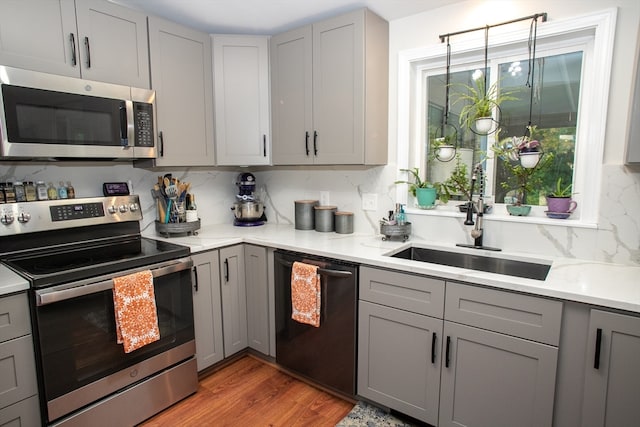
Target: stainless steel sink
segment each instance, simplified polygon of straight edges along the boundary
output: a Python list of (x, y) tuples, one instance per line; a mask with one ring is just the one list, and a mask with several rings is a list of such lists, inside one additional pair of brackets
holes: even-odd
[(453, 252), (416, 247), (410, 247), (406, 249), (390, 255), (392, 257), (450, 266), (505, 275), (538, 280), (545, 280), (551, 266), (546, 264), (514, 260), (504, 258), (483, 256), (474, 254)]

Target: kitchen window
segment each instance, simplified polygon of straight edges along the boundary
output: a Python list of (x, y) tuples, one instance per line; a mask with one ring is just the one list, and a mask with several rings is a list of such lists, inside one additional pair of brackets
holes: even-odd
[[(546, 156), (553, 152), (553, 160), (540, 176), (536, 190), (528, 194), (527, 204), (534, 205), (529, 217), (509, 217), (501, 206), (513, 195), (500, 184), (508, 178), (500, 161), (495, 161), (491, 146), (506, 137), (523, 135), (529, 120), (530, 90), (525, 84), (529, 67), (527, 46), (528, 28), (501, 32), (489, 37), (489, 53), (487, 66), (484, 70), (484, 35), (482, 30), (473, 37), (459, 42), (451, 38), (450, 106), (448, 123), (458, 127), (457, 144), (459, 161), (467, 165), (468, 172), (477, 162), (482, 162), (486, 178), (483, 198), (495, 200), (494, 214), (486, 218), (546, 223), (544, 195), (554, 188), (559, 177), (565, 185), (572, 184), (573, 197), (579, 207), (569, 220), (561, 224), (596, 226), (608, 95), (608, 89), (615, 23), (615, 9), (561, 21), (549, 21), (538, 25), (535, 72), (533, 86), (532, 124), (536, 126), (534, 138), (541, 140)], [(435, 160), (431, 146), (443, 119), (445, 100), (445, 44), (401, 53), (399, 65), (399, 102), (398, 163), (400, 168), (418, 167), (428, 181), (443, 181), (449, 176), (458, 159), (446, 163)], [(498, 81), (500, 90), (512, 91), (517, 100), (505, 101), (500, 107), (500, 132), (482, 136), (462, 128), (458, 122), (461, 103), (454, 103), (456, 91), (460, 91), (458, 83), (471, 84), (474, 73), (486, 72), (488, 86)], [(452, 200), (445, 206), (432, 211), (414, 210), (429, 215), (452, 215), (460, 201)], [(412, 205), (405, 188), (398, 188), (398, 200)]]

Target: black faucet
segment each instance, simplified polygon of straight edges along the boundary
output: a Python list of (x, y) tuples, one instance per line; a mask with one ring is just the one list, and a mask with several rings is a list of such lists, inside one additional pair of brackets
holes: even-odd
[[(470, 197), (467, 203), (467, 207), (466, 218), (464, 222), (465, 225), (476, 225), (471, 231), (471, 235), (475, 242), (471, 245), (467, 244), (457, 244), (457, 246), (478, 249), (483, 249), (488, 250), (499, 251), (502, 249), (491, 247), (483, 246), (483, 238), (484, 234), (483, 223), (484, 205), (483, 201), (484, 179), (483, 169), (480, 163), (475, 166), (473, 170), (469, 195)], [(474, 204), (472, 200), (476, 181), (479, 181), (479, 188), (477, 205), (476, 206), (477, 214), (475, 223), (474, 224), (473, 216)]]

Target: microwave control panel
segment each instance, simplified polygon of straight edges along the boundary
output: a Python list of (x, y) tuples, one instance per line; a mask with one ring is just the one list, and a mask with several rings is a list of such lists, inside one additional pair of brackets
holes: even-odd
[(154, 147), (153, 133), (154, 131), (153, 120), (153, 105), (149, 103), (134, 102), (133, 105), (134, 112), (135, 146), (142, 147)]

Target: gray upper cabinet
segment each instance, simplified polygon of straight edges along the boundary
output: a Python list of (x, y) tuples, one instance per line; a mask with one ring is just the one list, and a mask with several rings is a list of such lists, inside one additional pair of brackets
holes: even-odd
[(277, 165), (298, 164), (383, 164), (387, 162), (388, 56), (388, 23), (367, 9), (362, 9), (305, 27), (277, 35), (271, 38), (273, 164)]
[(640, 418), (640, 404), (638, 391), (640, 387), (640, 318), (597, 310), (591, 310), (587, 351), (586, 369), (582, 407), (582, 421), (580, 425), (586, 427), (608, 427), (637, 425)]
[(159, 147), (155, 166), (214, 166), (213, 95), (213, 88), (210, 35), (205, 34), (156, 17), (149, 17), (149, 35), (152, 87), (156, 92), (158, 142)]
[(3, 0), (0, 18), (0, 64), (56, 74), (145, 88), (149, 88), (149, 60), (146, 18), (145, 14), (102, 0), (26, 0)]
[(223, 35), (212, 35), (213, 55), (215, 111), (216, 157), (217, 165), (267, 165), (271, 163), (271, 148), (269, 82), (269, 40), (267, 36)]
[(629, 129), (627, 139), (625, 162), (628, 164), (640, 165), (640, 122), (638, 119), (640, 116), (640, 47), (636, 55), (635, 73), (634, 90), (632, 95), (629, 119)]

